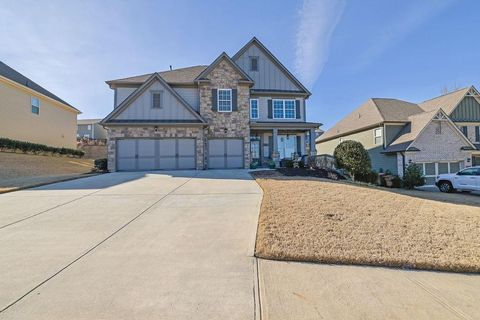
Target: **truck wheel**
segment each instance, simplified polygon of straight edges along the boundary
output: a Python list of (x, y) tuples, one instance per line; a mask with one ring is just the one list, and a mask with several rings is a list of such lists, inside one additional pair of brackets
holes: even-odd
[(451, 183), (447, 181), (444, 181), (439, 184), (439, 189), (441, 192), (450, 193), (454, 191), (453, 187)]

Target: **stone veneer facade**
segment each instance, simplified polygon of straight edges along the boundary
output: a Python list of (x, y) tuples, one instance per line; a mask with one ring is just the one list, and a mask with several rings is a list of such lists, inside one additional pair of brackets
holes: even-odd
[[(200, 114), (209, 124), (205, 131), (205, 138), (236, 138), (243, 139), (244, 143), (244, 167), (249, 169), (250, 163), (250, 129), (249, 120), (250, 122), (249, 110), (250, 88), (248, 84), (240, 82), (242, 75), (231, 66), (226, 60), (222, 60), (218, 64), (208, 75), (209, 82), (201, 82), (199, 86), (200, 100)], [(237, 89), (237, 111), (227, 112), (218, 112), (212, 110), (212, 89), (220, 89), (218, 88), (233, 89)], [(204, 153), (207, 155), (208, 151)]]
[(110, 127), (107, 132), (108, 138), (107, 148), (108, 162), (108, 168), (111, 172), (116, 171), (115, 152), (116, 154), (116, 143), (117, 139), (126, 138), (140, 138), (144, 137), (153, 138), (196, 138), (196, 169), (199, 170), (204, 169), (204, 130), (200, 127), (159, 127), (156, 132), (154, 126), (148, 127)]

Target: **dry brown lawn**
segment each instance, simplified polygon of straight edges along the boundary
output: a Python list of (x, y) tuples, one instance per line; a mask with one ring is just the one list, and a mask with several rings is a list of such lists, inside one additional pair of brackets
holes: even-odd
[(80, 176), (91, 172), (94, 167), (93, 160), (54, 156), (35, 155), (4, 152), (0, 152), (0, 193), (21, 188), (59, 181)]
[[(256, 179), (264, 191), (256, 243), (256, 256), (269, 259), (331, 263), (373, 265), (464, 272), (480, 272), (480, 197), (473, 195), (452, 194), (448, 195), (438, 193), (417, 191), (396, 191), (317, 179), (289, 178), (271, 173), (267, 175), (260, 172), (255, 174)], [(465, 198), (465, 204), (459, 204), (459, 199)], [(441, 199), (446, 202), (427, 198)]]

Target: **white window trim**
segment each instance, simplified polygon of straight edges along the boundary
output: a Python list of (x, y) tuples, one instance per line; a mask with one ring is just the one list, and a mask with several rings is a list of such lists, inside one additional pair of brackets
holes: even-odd
[[(259, 119), (259, 99), (250, 99), (250, 118), (253, 119)], [(257, 109), (257, 117), (253, 117), (252, 114), (252, 101), (256, 101)]]
[[(30, 110), (32, 114), (39, 115), (40, 109), (40, 99), (36, 97), (32, 96), (31, 99), (31, 110)], [(34, 107), (38, 108), (38, 113), (33, 112), (32, 109)], [(33, 103), (33, 102), (35, 99), (38, 103), (39, 104), (35, 106)]]
[[(233, 106), (232, 107), (233, 102), (232, 89), (223, 88), (219, 88), (218, 90), (217, 88), (217, 112), (232, 112)], [(220, 104), (220, 98), (219, 100), (220, 95), (220, 91), (229, 91), (230, 93), (230, 106), (229, 110), (220, 110), (219, 106)], [(225, 101), (227, 100), (223, 100), (221, 101)]]
[[(272, 99), (272, 118), (275, 119), (295, 119), (297, 118), (296, 109), (296, 100), (294, 99)], [(293, 101), (294, 105), (293, 113), (294, 111), (294, 113), (292, 118), (286, 118), (285, 116), (286, 112), (286, 107), (285, 102), (287, 101)], [(274, 104), (275, 106), (275, 101), (282, 101), (282, 117), (275, 117), (275, 112)]]
[[(383, 144), (383, 133), (381, 128), (375, 128), (373, 131), (373, 139), (374, 145), (378, 145)], [(376, 144), (376, 138), (381, 138), (381, 143)], [(378, 137), (376, 134), (377, 130), (380, 131), (380, 135)]]

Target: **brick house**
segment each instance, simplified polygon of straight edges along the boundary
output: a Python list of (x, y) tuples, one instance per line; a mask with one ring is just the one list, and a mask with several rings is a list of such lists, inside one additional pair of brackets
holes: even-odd
[(281, 159), (315, 153), (314, 143), (315, 131), (321, 124), (306, 122), (306, 101), (311, 94), (258, 39), (254, 38), (231, 57), (223, 51), (210, 65), (202, 65), (107, 81), (110, 88), (114, 90), (114, 110), (100, 122), (107, 130), (109, 171), (172, 169), (248, 168), (253, 161), (262, 166), (273, 160), (278, 164)]
[(473, 165), (480, 165), (480, 96), (475, 87), (471, 86), (417, 104), (396, 99), (372, 98), (348, 115), (327, 131), (316, 140), (316, 146), (318, 154), (332, 154), (336, 146), (341, 142), (347, 140), (353, 140), (361, 142), (368, 151), (372, 161), (372, 169), (379, 171), (390, 171), (401, 176), (406, 165), (413, 162), (420, 165), (427, 180), (427, 185), (433, 185), (436, 175), (444, 173), (452, 173)]

